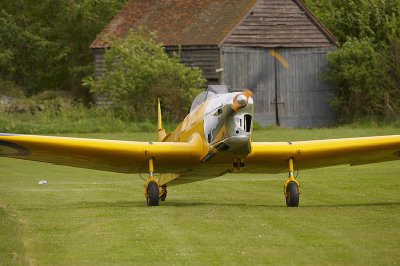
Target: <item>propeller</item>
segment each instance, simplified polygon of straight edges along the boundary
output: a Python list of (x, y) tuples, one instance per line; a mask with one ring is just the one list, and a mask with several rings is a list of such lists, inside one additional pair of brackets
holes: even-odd
[(235, 97), (233, 100), (232, 108), (235, 112), (247, 106), (249, 98), (250, 97), (254, 94), (249, 90), (247, 89), (241, 93), (235, 96)]

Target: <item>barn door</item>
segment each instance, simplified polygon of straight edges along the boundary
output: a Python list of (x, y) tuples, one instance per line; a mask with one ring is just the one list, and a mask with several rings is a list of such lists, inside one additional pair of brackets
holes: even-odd
[(323, 79), (321, 75), (325, 72), (327, 65), (326, 53), (333, 48), (281, 48), (276, 50), (281, 57), (288, 63), (288, 69), (280, 62), (276, 64), (277, 99), (278, 125), (290, 127), (306, 127), (325, 126), (333, 124), (337, 117), (330, 107), (330, 99), (336, 95), (336, 90), (334, 86)]
[(330, 107), (329, 99), (336, 95), (335, 87), (327, 82), (321, 77), (321, 73), (325, 72), (327, 65), (326, 53), (333, 48), (279, 48), (275, 49), (242, 47), (224, 47), (220, 50), (223, 69), (222, 81), (234, 91), (241, 91), (247, 88), (252, 90), (254, 94), (253, 98), (255, 102), (255, 120), (263, 126), (276, 125), (291, 127), (304, 127), (325, 126), (333, 124), (337, 117)]

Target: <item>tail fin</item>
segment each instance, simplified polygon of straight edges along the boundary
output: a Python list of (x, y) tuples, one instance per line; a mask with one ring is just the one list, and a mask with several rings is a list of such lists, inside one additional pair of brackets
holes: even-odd
[(162, 118), (161, 114), (160, 99), (158, 99), (158, 141), (162, 141), (165, 138), (166, 134), (165, 130), (162, 127)]

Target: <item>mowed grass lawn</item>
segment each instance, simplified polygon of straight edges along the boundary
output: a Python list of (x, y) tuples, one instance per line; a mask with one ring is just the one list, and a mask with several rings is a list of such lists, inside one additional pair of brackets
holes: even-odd
[[(283, 184), (288, 174), (247, 175), (233, 174), (205, 181), (169, 188), (167, 200), (158, 207), (146, 207), (144, 195), (143, 180), (137, 175), (128, 175), (65, 167), (33, 162), (0, 158), (0, 264), (75, 265), (161, 264), (289, 264), (326, 265), (341, 264), (354, 265), (400, 264), (400, 161), (354, 167), (342, 166), (300, 171), (298, 179), (301, 184), (300, 208), (286, 208), (283, 193)], [(254, 132), (254, 141), (302, 140), (373, 135), (399, 134), (400, 130), (395, 128), (335, 128), (331, 129), (267, 129)], [(81, 134), (72, 136), (132, 140), (155, 140), (155, 134), (143, 133)], [(46, 180), (49, 184), (39, 185), (39, 180)]]

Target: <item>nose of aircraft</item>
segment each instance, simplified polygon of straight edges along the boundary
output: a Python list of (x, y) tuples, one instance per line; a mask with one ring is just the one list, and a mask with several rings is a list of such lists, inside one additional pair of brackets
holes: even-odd
[(237, 95), (236, 96), (233, 100), (232, 108), (235, 112), (242, 108), (246, 107), (248, 103), (249, 98), (254, 94), (249, 90), (247, 89), (241, 93)]
[(241, 95), (238, 96), (237, 101), (237, 102), (242, 106), (246, 104), (248, 99), (247, 98), (246, 96), (241, 94)]

